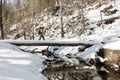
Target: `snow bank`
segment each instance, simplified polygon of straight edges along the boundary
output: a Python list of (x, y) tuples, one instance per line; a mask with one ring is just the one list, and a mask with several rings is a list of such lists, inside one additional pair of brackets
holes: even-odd
[(116, 41), (116, 42), (109, 43), (104, 45), (103, 48), (108, 49), (116, 50), (120, 50), (120, 44), (119, 46), (120, 42), (120, 41)]
[(85, 59), (92, 58), (94, 59), (96, 54), (96, 52), (100, 51), (98, 50), (102, 48), (102, 44), (98, 44), (96, 45), (91, 46), (93, 47), (87, 48), (84, 52), (80, 52), (80, 53), (76, 55), (78, 56)]
[(45, 77), (41, 74), (40, 73), (40, 72), (44, 66), (42, 64), (42, 59), (36, 55), (35, 55), (28, 53), (23, 52), (19, 50), (16, 46), (6, 43), (0, 43), (0, 80), (47, 80), (46, 77)]
[(0, 49), (5, 49), (9, 50), (8, 49), (12, 50), (21, 51), (14, 45), (12, 45), (8, 43), (7, 44), (3, 43), (0, 43)]

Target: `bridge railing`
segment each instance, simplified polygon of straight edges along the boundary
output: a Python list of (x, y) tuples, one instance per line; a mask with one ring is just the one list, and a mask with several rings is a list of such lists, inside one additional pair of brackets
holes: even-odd
[(98, 43), (91, 42), (77, 41), (58, 41), (54, 40), (56, 41), (52, 40), (53, 41), (49, 40), (45, 40), (43, 41), (37, 40), (0, 40), (0, 42), (8, 43), (13, 44), (17, 46), (82, 46), (82, 45), (86, 46), (90, 46), (96, 44)]

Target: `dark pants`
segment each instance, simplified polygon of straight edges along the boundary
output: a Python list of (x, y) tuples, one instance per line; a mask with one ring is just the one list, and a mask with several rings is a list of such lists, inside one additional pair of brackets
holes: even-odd
[(45, 38), (43, 34), (40, 34), (39, 39), (40, 41), (41, 39), (45, 40)]

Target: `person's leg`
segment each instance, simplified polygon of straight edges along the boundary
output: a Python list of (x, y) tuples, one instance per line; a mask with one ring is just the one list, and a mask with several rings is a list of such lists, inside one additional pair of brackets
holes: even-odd
[(39, 36), (39, 40), (41, 40), (41, 33)]
[(42, 36), (41, 36), (44, 41), (45, 39), (44, 35), (43, 34)]

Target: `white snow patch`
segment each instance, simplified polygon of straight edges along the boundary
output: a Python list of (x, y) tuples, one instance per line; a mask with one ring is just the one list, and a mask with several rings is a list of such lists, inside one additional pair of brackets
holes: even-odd
[(78, 56), (85, 59), (92, 58), (94, 59), (96, 54), (96, 52), (98, 52), (100, 48), (101, 50), (102, 45), (100, 44), (97, 45), (93, 45), (92, 47), (88, 48), (83, 52), (81, 52), (76, 56)]
[(42, 69), (44, 66), (42, 64), (42, 60), (43, 62), (42, 58), (41, 58), (36, 55), (28, 53), (23, 52), (19, 50), (16, 46), (6, 43), (0, 43), (0, 80), (47, 80), (47, 78), (45, 77), (40, 73)]
[(109, 43), (104, 45), (103, 48), (108, 49), (116, 50), (120, 50), (120, 44), (119, 46), (120, 42), (120, 41), (116, 41), (116, 42)]

